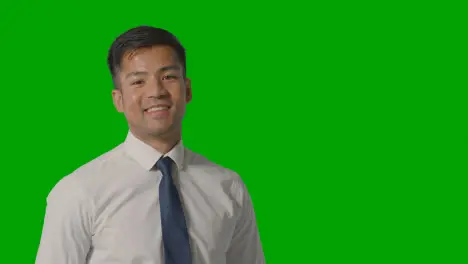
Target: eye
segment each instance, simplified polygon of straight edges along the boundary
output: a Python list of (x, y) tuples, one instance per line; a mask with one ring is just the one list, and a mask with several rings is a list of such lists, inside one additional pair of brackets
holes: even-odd
[(178, 76), (174, 75), (165, 75), (164, 77), (163, 75), (163, 80), (174, 80), (178, 78)]
[(142, 80), (137, 80), (132, 82), (131, 81), (131, 85), (140, 85), (144, 84), (144, 81)]

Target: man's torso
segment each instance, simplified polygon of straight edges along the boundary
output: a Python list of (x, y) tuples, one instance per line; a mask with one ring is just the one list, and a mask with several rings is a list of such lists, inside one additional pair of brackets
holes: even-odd
[[(162, 174), (156, 170), (145, 170), (127, 151), (123, 144), (92, 161), (62, 180), (63, 186), (68, 180), (70, 187), (83, 188), (90, 205), (92, 244), (88, 257), (88, 264), (128, 263), (133, 264), (154, 264), (164, 262), (158, 191)], [(179, 190), (184, 207), (192, 251), (194, 264), (225, 264), (225, 253), (228, 249), (240, 210), (243, 188), (242, 182), (236, 173), (218, 166), (199, 155), (183, 147), (183, 170), (174, 169), (174, 181)]]

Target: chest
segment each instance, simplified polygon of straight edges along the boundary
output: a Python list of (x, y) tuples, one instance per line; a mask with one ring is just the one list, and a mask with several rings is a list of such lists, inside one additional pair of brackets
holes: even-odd
[[(158, 263), (162, 261), (163, 248), (159, 198), (159, 178), (153, 178), (134, 184), (126, 184), (109, 191), (107, 196), (102, 195), (97, 212), (93, 240), (94, 253), (103, 257), (112, 258), (123, 263)], [(188, 229), (193, 256), (195, 263), (222, 263), (235, 227), (235, 222), (237, 215), (236, 203), (232, 198), (228, 190), (223, 189), (223, 185), (212, 181), (201, 181), (195, 182), (187, 178), (176, 181), (176, 183), (183, 206)]]

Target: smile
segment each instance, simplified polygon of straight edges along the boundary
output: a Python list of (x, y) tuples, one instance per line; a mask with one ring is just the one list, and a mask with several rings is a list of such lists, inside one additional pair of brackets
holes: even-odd
[(146, 110), (145, 111), (149, 113), (160, 111), (164, 111), (169, 109), (171, 107), (167, 106), (156, 106), (152, 107)]

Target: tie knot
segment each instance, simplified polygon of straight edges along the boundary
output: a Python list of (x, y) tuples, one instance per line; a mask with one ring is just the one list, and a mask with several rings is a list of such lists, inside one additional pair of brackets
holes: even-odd
[(173, 161), (170, 157), (166, 156), (161, 158), (157, 161), (156, 166), (157, 168), (162, 171), (166, 170), (170, 170)]

